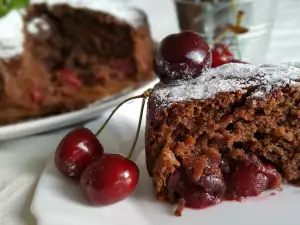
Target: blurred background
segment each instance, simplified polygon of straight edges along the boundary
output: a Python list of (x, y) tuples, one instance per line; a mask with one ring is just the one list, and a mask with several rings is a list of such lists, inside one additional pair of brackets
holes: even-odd
[(221, 41), (234, 42), (231, 46), (231, 51), (235, 54), (235, 58), (241, 58), (246, 61), (254, 63), (260, 63), (264, 62), (267, 54), (271, 31), (277, 14), (278, 0), (221, 0), (217, 1), (209, 0), (204, 1), (190, 0), (176, 2), (176, 7), (179, 19), (180, 28), (184, 30), (187, 29), (191, 29), (205, 34), (205, 35), (210, 43), (219, 36), (226, 28), (227, 24), (234, 24), (236, 20), (236, 14), (238, 10), (244, 14), (241, 25), (249, 30), (249, 31), (240, 35), (236, 40), (233, 34), (229, 34)]
[[(173, 0), (152, 0), (151, 3), (146, 4), (147, 1), (139, 1), (148, 12), (153, 26), (153, 35), (159, 39), (165, 35), (166, 31), (172, 32), (176, 29), (177, 23), (181, 30), (193, 30), (204, 34), (210, 42), (219, 35), (229, 23), (235, 23), (236, 18), (234, 10), (240, 10), (244, 12), (243, 26), (250, 30), (246, 33), (238, 35), (238, 43), (240, 52), (243, 60), (256, 64), (265, 63), (277, 63), (289, 61), (300, 61), (300, 45), (298, 40), (300, 36), (300, 29), (298, 25), (300, 21), (298, 14), (300, 11), (300, 0), (200, 0), (182, 0), (174, 1), (175, 9), (171, 6)], [(237, 58), (239, 57), (236, 48), (236, 44), (230, 46), (232, 51)], [(233, 38), (231, 33), (223, 41), (227, 41)], [(176, 15), (178, 21), (173, 21)]]

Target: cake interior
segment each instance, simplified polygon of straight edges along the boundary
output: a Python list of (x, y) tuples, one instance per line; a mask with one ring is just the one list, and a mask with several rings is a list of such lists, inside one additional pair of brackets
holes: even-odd
[[(60, 5), (49, 8), (44, 4), (34, 6), (28, 14), (29, 25), (28, 28), (30, 37), (32, 37), (31, 46), (34, 56), (42, 62), (46, 67), (50, 74), (56, 74), (63, 69), (71, 70), (79, 79), (83, 85), (101, 85), (113, 81), (117, 82), (127, 79), (136, 80), (136, 65), (134, 53), (134, 44), (132, 39), (130, 26), (123, 22), (119, 22), (111, 16), (106, 14), (80, 9), (75, 9), (65, 5)], [(35, 28), (30, 28), (30, 26), (35, 26)], [(35, 33), (35, 29), (39, 29)], [(56, 77), (52, 79), (60, 79)]]
[(300, 112), (300, 89), (287, 87), (273, 91), (266, 100), (250, 98), (257, 87), (252, 87), (247, 89), (231, 93), (220, 93), (213, 99), (200, 100), (174, 101), (169, 103), (168, 107), (156, 107), (154, 101), (150, 103), (148, 140), (147, 159), (148, 171), (154, 178), (158, 198), (166, 201), (177, 202), (184, 197), (187, 206), (199, 208), (214, 204), (223, 199), (232, 199), (239, 200), (244, 197), (258, 195), (262, 190), (279, 187), (281, 179), (292, 182), (300, 178), (300, 126), (299, 122)]

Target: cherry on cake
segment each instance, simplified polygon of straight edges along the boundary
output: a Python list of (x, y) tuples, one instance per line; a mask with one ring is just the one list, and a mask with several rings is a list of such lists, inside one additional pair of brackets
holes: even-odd
[[(282, 181), (293, 182), (300, 179), (300, 75), (299, 64), (263, 65), (259, 66), (239, 63), (230, 63), (214, 69), (209, 69), (202, 66), (201, 57), (189, 65), (189, 55), (190, 48), (197, 55), (199, 50), (203, 53), (203, 49), (191, 48), (195, 42), (205, 42), (202, 37), (194, 33), (188, 31), (177, 34), (181, 37), (176, 44), (180, 48), (188, 45), (177, 60), (163, 59), (170, 64), (169, 68), (175, 68), (173, 62), (192, 68), (180, 68), (169, 73), (163, 73), (164, 77), (154, 88), (149, 98), (146, 129), (146, 162), (148, 171), (153, 180), (154, 188), (158, 199), (179, 205), (175, 215), (180, 215), (184, 206), (199, 209), (214, 205), (223, 200), (241, 200), (247, 197), (259, 195), (266, 190), (279, 188)], [(159, 46), (157, 59), (160, 59), (162, 46)], [(191, 69), (197, 73), (190, 76)], [(192, 42), (190, 36), (195, 37)], [(200, 67), (201, 72), (196, 70)], [(196, 46), (206, 46), (202, 44)]]
[[(119, 1), (79, 1), (75, 0), (65, 1), (48, 0), (50, 1), (35, 1), (21, 14), (24, 19), (15, 11), (7, 15), (0, 24), (0, 28), (16, 33), (9, 36), (16, 38), (16, 51), (11, 46), (13, 40), (5, 37), (10, 34), (0, 34), (0, 124), (6, 124), (26, 119), (33, 118), (70, 111), (84, 107), (91, 103), (152, 78), (153, 45), (146, 16), (143, 12)], [(9, 28), (8, 24), (15, 26)], [(10, 20), (9, 23), (5, 22), (4, 20)]]

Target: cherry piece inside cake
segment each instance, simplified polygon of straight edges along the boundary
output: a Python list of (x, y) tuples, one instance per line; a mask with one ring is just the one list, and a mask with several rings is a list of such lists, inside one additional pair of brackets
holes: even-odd
[(260, 195), (264, 190), (279, 188), (282, 181), (292, 182), (300, 178), (300, 70), (296, 64), (266, 65), (258, 66), (247, 64), (232, 63), (204, 71), (198, 78), (187, 80), (176, 80), (171, 83), (158, 83), (154, 88), (149, 98), (147, 116), (146, 139), (146, 159), (148, 171), (153, 178), (154, 189), (159, 200), (180, 204), (176, 214), (180, 216), (183, 206), (194, 208), (204, 208), (218, 203), (223, 200), (241, 200), (246, 197)]

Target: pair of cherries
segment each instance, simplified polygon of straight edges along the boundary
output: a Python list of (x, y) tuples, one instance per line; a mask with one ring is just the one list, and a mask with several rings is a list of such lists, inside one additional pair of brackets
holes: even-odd
[[(76, 179), (80, 179), (80, 183), (83, 193), (92, 204), (97, 205), (109, 205), (121, 201), (130, 195), (134, 190), (138, 182), (139, 172), (137, 165), (127, 157), (117, 154), (105, 154), (102, 146), (97, 137), (93, 132), (86, 128), (77, 128), (66, 135), (56, 149), (55, 160), (56, 167), (65, 176)], [(163, 39), (157, 49), (154, 68), (157, 75), (163, 83), (168, 83), (177, 80), (191, 79), (200, 75), (205, 70), (211, 67), (212, 60), (210, 48), (202, 36), (190, 31), (186, 31), (178, 34), (172, 34)], [(140, 98), (145, 99), (150, 93), (145, 94), (131, 98), (129, 99)], [(213, 49), (213, 64), (215, 54)], [(143, 112), (144, 100), (143, 102), (141, 113)], [(134, 148), (133, 148), (129, 155), (131, 155)], [(120, 104), (112, 114), (117, 110)], [(224, 54), (220, 54), (220, 58)], [(137, 134), (138, 137), (139, 128)]]
[[(149, 89), (142, 94), (137, 96), (131, 97), (125, 100), (118, 105), (95, 134), (90, 130), (86, 128), (78, 128), (71, 131), (64, 137), (56, 149), (54, 161), (57, 168), (62, 174), (69, 178), (80, 179), (81, 188), (85, 196), (94, 205), (108, 205), (116, 203), (126, 198), (134, 191), (139, 179), (139, 170), (136, 164), (131, 160), (137, 141), (139, 135), (146, 98), (149, 96), (151, 90)], [(134, 141), (127, 157), (117, 154), (105, 153), (101, 144), (97, 137), (104, 129), (116, 111), (125, 103), (138, 98), (143, 98), (139, 119), (138, 126)]]
[(61, 173), (69, 178), (80, 179), (81, 188), (84, 194), (93, 205), (107, 205), (115, 203), (125, 198), (133, 192), (138, 181), (139, 176), (139, 172), (138, 168), (134, 162), (122, 155), (118, 154), (112, 154), (104, 153), (103, 148), (96, 135), (90, 130), (86, 128), (77, 128), (67, 134), (57, 147), (55, 155), (55, 162), (56, 166)]

